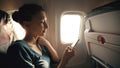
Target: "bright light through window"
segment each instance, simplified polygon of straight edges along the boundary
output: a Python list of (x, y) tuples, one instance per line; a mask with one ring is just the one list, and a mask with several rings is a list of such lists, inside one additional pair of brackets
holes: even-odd
[(12, 20), (13, 25), (15, 34), (16, 34), (16, 39), (20, 40), (24, 38), (25, 36), (26, 31), (25, 33), (25, 31), (20, 24)]
[(81, 20), (81, 18), (79, 14), (78, 15), (74, 14), (76, 15), (71, 14), (73, 15), (67, 14), (65, 15), (63, 15), (61, 19), (60, 34), (61, 32), (60, 36), (61, 34), (61, 42), (65, 44), (68, 43), (72, 43), (78, 39), (80, 26)]
[[(26, 33), (25, 31), (20, 24), (14, 21), (11, 16), (13, 15), (11, 14), (15, 11), (18, 11), (16, 10), (9, 10), (11, 11), (7, 11), (10, 15), (11, 22), (9, 26), (10, 27), (12, 27), (11, 28), (14, 32), (15, 36), (14, 34), (14, 40), (20, 40), (24, 38)], [(10, 25), (11, 25), (12, 26), (10, 26)]]

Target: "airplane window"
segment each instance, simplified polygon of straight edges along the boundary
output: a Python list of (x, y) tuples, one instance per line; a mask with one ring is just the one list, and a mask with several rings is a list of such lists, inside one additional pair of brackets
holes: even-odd
[(61, 42), (64, 44), (72, 43), (77, 40), (79, 36), (79, 32), (81, 20), (81, 18), (80, 14), (64, 14), (61, 18), (60, 28)]

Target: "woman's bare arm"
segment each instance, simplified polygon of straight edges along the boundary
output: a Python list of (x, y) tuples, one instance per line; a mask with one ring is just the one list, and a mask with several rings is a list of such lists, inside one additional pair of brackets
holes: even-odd
[(58, 60), (60, 60), (58, 55), (56, 51), (48, 40), (43, 37), (39, 36), (41, 37), (38, 37), (38, 43), (46, 46), (48, 49), (50, 53), (53, 60), (53, 61), (58, 62), (60, 61)]
[(74, 49), (73, 51), (72, 47), (68, 46), (68, 48), (67, 46), (64, 52), (61, 60), (57, 68), (64, 68), (65, 66), (68, 62), (75, 54)]

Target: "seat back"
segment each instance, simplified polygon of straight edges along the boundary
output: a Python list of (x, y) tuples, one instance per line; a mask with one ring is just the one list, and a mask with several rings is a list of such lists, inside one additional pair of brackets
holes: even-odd
[(118, 4), (113, 3), (102, 7), (98, 8), (92, 12), (91, 13), (86, 19), (86, 23), (84, 24), (86, 24), (85, 33), (85, 39), (88, 51), (88, 53), (91, 57), (93, 59), (104, 67), (107, 68), (120, 68), (120, 57), (119, 59), (120, 55), (120, 28), (119, 30), (120, 24), (120, 9), (119, 7), (115, 7), (115, 5), (118, 6), (120, 6), (120, 1), (119, 3), (115, 2)]

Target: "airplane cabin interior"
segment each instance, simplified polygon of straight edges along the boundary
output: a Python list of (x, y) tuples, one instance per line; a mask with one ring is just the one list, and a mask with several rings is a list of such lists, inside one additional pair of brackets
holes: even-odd
[[(119, 30), (120, 24), (120, 1), (118, 0), (0, 0), (0, 9), (1, 9), (9, 13), (10, 15), (22, 5), (26, 3), (32, 3), (40, 5), (44, 8), (47, 14), (48, 21), (47, 22), (49, 26), (46, 37), (51, 43), (55, 49), (58, 53), (59, 56), (62, 57), (63, 52), (66, 46), (72, 46), (75, 51), (75, 54), (69, 61), (66, 65), (65, 68), (120, 68), (120, 28)], [(14, 21), (12, 19), (12, 23), (9, 23), (10, 29), (12, 28), (16, 29), (14, 34), (11, 35), (12, 39), (11, 40), (12, 43), (12, 40), (18, 40), (23, 39), (24, 34), (21, 34), (25, 32), (22, 30), (21, 26)], [(0, 43), (0, 68), (5, 68), (6, 66), (6, 60), (7, 62), (6, 56), (7, 48), (9, 47), (10, 43), (10, 42), (6, 41), (3, 46)], [(57, 66), (56, 64), (52, 64), (52, 68), (57, 68)], [(0, 37), (2, 37), (2, 33), (0, 31)], [(17, 32), (19, 31), (23, 31), (23, 32)], [(18, 26), (20, 28), (17, 29)], [(16, 25), (17, 25), (17, 27), (15, 27)], [(1, 42), (1, 38), (0, 40)]]

